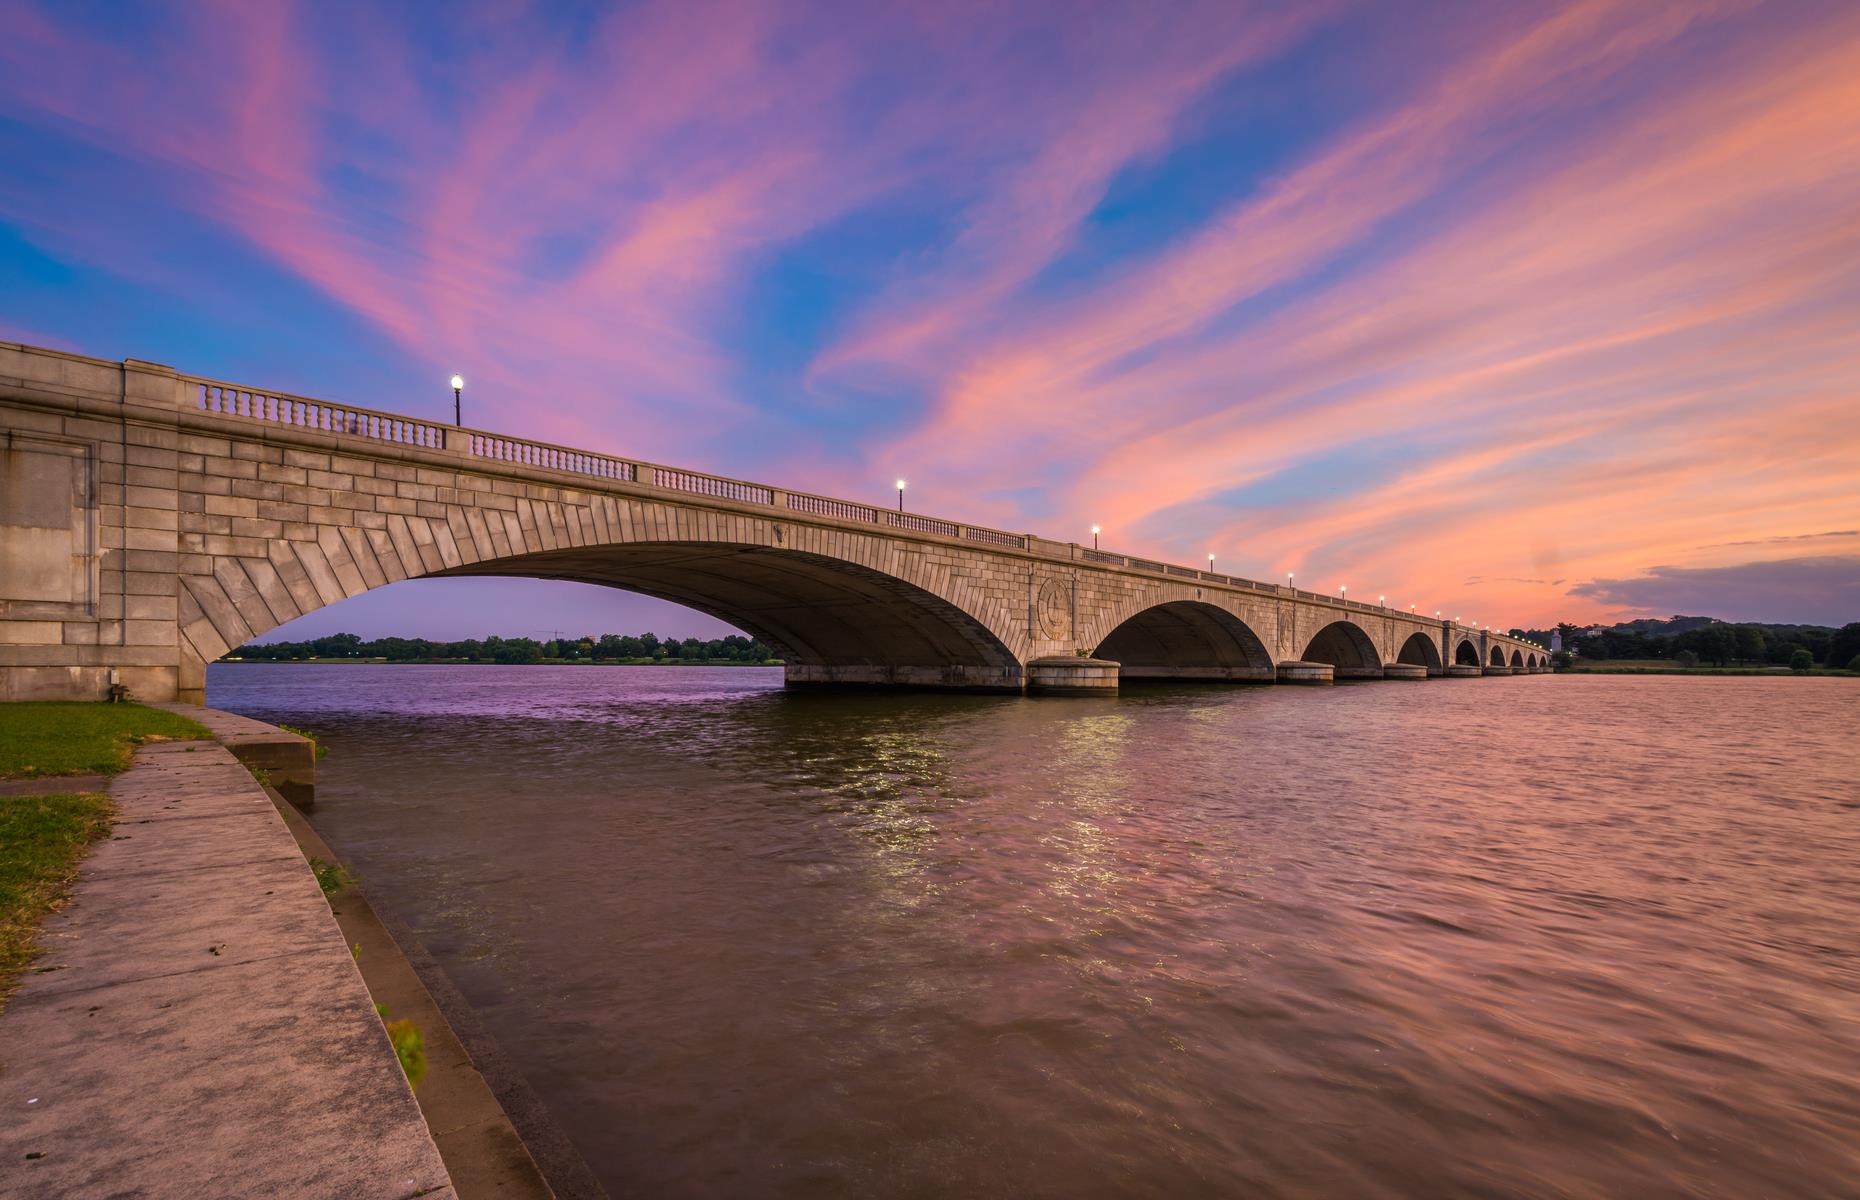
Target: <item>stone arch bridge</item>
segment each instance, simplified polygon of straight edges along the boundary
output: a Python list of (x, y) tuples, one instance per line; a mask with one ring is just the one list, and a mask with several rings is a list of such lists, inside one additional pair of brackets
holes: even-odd
[(0, 341), (0, 698), (99, 698), (117, 681), (142, 700), (203, 699), (205, 663), (294, 617), (406, 577), (520, 575), (606, 584), (674, 600), (734, 624), (780, 650), (790, 685), (891, 685), (1003, 690), (1101, 691), (1126, 678), (1273, 682), (1518, 674), (1549, 670), (1544, 648), (1503, 635), (1367, 604), (908, 512), (202, 379), (136, 360), (110, 362)]

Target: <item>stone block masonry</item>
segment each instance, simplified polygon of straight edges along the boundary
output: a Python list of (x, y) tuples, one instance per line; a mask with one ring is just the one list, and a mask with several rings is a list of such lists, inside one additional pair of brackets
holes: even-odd
[[(0, 342), (0, 699), (101, 698), (115, 682), (145, 701), (203, 701), (205, 663), (293, 618), (369, 589), (417, 576), (494, 575), (574, 579), (657, 595), (724, 619), (777, 649), (793, 684), (1103, 692), (1121, 676), (1249, 682), (1299, 677), (1279, 664), (1323, 663), (1336, 679), (1385, 679), (1392, 663), (1441, 678), (1455, 661), (1507, 666), (1520, 675), (1547, 664), (1547, 652), (1526, 642), (1396, 610), (944, 519), (206, 380), (135, 360), (112, 362)], [(1036, 661), (1095, 658), (1089, 686), (1040, 687)]]

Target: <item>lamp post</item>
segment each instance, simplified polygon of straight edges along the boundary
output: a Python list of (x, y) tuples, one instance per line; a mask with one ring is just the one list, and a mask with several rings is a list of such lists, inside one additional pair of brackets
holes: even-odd
[(1346, 600), (1347, 600), (1347, 585), (1340, 585), (1340, 598)]
[(450, 379), (450, 384), (455, 396), (455, 426), (461, 425), (461, 400), (464, 381), (461, 375), (455, 373)]
[(1099, 525), (1092, 525), (1091, 530), (1093, 541), (1093, 548), (1095, 552), (1099, 549), (1099, 537), (1101, 530)]
[(1293, 586), (1294, 573), (1288, 571), (1287, 576), (1287, 584), (1288, 590), (1296, 590)]
[(1386, 595), (1379, 595), (1378, 605), (1382, 607), (1386, 607)]
[(901, 478), (896, 481), (896, 486), (898, 494), (898, 512), (904, 513), (904, 495), (906, 488), (906, 481)]
[(1208, 556), (1208, 570), (1211, 575), (1214, 572), (1215, 556), (1212, 552)]

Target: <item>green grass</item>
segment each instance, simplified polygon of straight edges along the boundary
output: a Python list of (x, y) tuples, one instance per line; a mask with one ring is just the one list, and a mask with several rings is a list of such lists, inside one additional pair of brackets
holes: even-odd
[(319, 735), (307, 729), (301, 728), (280, 722), (277, 727), (285, 731), (305, 738), (311, 742), (314, 748), (314, 757), (319, 760), (328, 754), (328, 748), (321, 740)]
[(383, 1021), (393, 1047), (407, 1077), (411, 1088), (417, 1089), (428, 1069), (422, 1034), (412, 1019), (390, 1020), (388, 1005), (377, 1002), (374, 1007)]
[(339, 863), (331, 863), (319, 857), (311, 857), (308, 861), (321, 891), (327, 895), (340, 891), (353, 881), (346, 867)]
[[(48, 779), (46, 795), (0, 796), (0, 999), (34, 957), (38, 922), (66, 895), (87, 847), (110, 831), (114, 808), (103, 793), (52, 793), (55, 784)], [(76, 702), (19, 702), (0, 704), (0, 779), (32, 779), (83, 774), (113, 775), (129, 767), (135, 744), (150, 740), (211, 738), (198, 723), (168, 712), (138, 705)]]
[(211, 735), (198, 723), (166, 711), (133, 704), (111, 704), (87, 702), (16, 702), (0, 704), (0, 778), (36, 778), (76, 774), (116, 774), (128, 768), (135, 744), (149, 740), (210, 739)]
[(114, 810), (108, 798), (100, 793), (0, 797), (0, 1002), (35, 955), (36, 931), (40, 919), (66, 895), (88, 844), (108, 835)]

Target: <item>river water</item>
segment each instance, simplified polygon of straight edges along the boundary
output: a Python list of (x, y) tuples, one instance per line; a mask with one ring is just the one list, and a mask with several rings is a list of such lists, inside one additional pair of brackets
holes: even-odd
[(224, 665), (209, 670), (210, 703), (325, 735), (315, 822), (382, 908), (413, 928), (613, 1196), (1615, 1196), (1858, 1196), (1860, 1176), (1860, 680), (1791, 678), (1547, 677), (1296, 687), (1150, 688), (1107, 699), (786, 694), (769, 668)]

